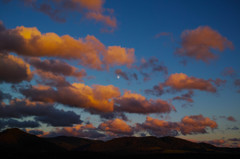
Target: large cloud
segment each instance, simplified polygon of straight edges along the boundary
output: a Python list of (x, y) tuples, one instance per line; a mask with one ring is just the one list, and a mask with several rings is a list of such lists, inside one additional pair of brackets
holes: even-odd
[(71, 76), (75, 77), (79, 79), (80, 79), (85, 76), (86, 76), (86, 73), (84, 69), (81, 70), (77, 70), (79, 69), (75, 67), (70, 65), (67, 63), (66, 62), (54, 59), (48, 60), (49, 59), (42, 60), (39, 58), (29, 58), (28, 60), (31, 65), (35, 67), (35, 68), (45, 72), (50, 72), (56, 75)]
[(24, 61), (20, 58), (16, 56), (8, 54), (4, 54), (0, 53), (0, 82), (4, 82), (17, 83), (24, 81), (30, 81), (32, 78), (32, 74), (30, 69), (30, 65)]
[(138, 129), (147, 131), (148, 132), (152, 135), (161, 136), (167, 136), (165, 135), (175, 136), (179, 134), (180, 133), (184, 135), (193, 134), (200, 134), (207, 133), (207, 128), (209, 128), (213, 129), (217, 128), (217, 123), (209, 118), (201, 115), (193, 115), (191, 116), (186, 116), (182, 118), (180, 122), (170, 122), (162, 120), (151, 118), (153, 117), (147, 117), (145, 122), (141, 124), (137, 124)]
[(116, 111), (132, 113), (146, 114), (153, 113), (169, 113), (172, 111), (176, 111), (174, 106), (169, 103), (166, 101), (159, 99), (154, 100), (152, 99), (147, 99), (143, 96), (139, 94), (135, 93), (131, 93), (130, 91), (125, 91), (125, 93), (120, 97), (116, 99), (115, 100), (115, 107)]
[[(106, 113), (105, 115), (109, 116), (122, 116), (121, 112), (122, 113), (138, 113), (142, 114), (157, 113), (169, 113), (172, 111), (176, 111), (174, 106), (166, 101), (159, 99), (154, 100), (152, 99), (147, 99), (143, 96), (139, 94), (135, 93), (131, 93), (130, 91), (125, 91), (125, 93), (121, 96), (120, 90), (116, 87), (112, 85), (102, 86), (104, 85), (92, 85), (92, 87), (86, 85), (82, 83), (72, 83), (74, 84), (64, 87), (58, 87), (54, 89), (48, 86), (40, 85), (34, 86), (27, 88), (21, 88), (20, 92), (28, 98), (35, 101), (49, 102), (52, 103), (56, 102), (73, 107), (83, 108), (91, 113), (98, 114), (102, 116)], [(113, 112), (118, 114), (110, 114)]]
[(11, 118), (17, 118), (21, 119), (25, 117), (34, 117), (35, 121), (40, 121), (49, 125), (56, 126), (72, 126), (73, 124), (77, 124), (82, 122), (80, 119), (80, 115), (78, 115), (72, 111), (65, 111), (60, 109), (56, 109), (52, 104), (48, 104), (40, 102), (33, 102), (28, 100), (12, 99), (9, 104), (4, 104), (3, 102), (0, 106), (0, 118), (6, 119)]
[[(216, 86), (220, 86), (226, 82), (225, 80), (217, 79), (216, 80), (210, 79), (207, 80), (191, 76), (189, 76), (183, 73), (174, 73), (176, 74), (171, 74), (163, 83), (159, 83), (159, 85), (154, 86), (153, 89), (149, 89), (145, 90), (145, 94), (146, 93), (157, 95), (161, 95), (165, 92), (170, 92), (186, 90), (198, 90), (210, 92), (215, 93), (217, 90)], [(164, 89), (167, 88), (169, 89)]]
[(51, 87), (38, 85), (40, 86), (34, 86), (31, 88), (22, 89), (20, 90), (25, 96), (30, 98), (33, 100), (47, 102), (55, 102), (75, 107), (84, 108), (89, 111), (93, 113), (102, 112), (112, 112), (114, 108), (114, 103), (113, 98), (116, 97), (120, 96), (120, 92), (118, 88), (113, 86), (113, 85), (104, 86), (100, 85), (94, 85), (90, 87), (81, 83), (74, 83), (70, 86), (66, 87), (60, 87), (56, 90), (52, 89)]
[(47, 15), (52, 19), (59, 22), (65, 22), (66, 20), (66, 16), (68, 13), (75, 12), (79, 13), (84, 17), (88, 19), (92, 19), (98, 22), (100, 22), (113, 29), (117, 28), (117, 21), (116, 19), (113, 15), (113, 9), (107, 9), (102, 6), (105, 2), (105, 0), (50, 0), (46, 1), (36, 0), (22, 0), (26, 6), (30, 6), (35, 9)]
[(80, 60), (80, 64), (91, 68), (100, 70), (108, 68), (111, 66), (120, 65), (127, 65), (129, 68), (135, 59), (134, 54), (134, 49), (129, 49), (118, 46), (110, 46), (106, 48), (96, 37), (89, 35), (85, 38), (74, 39), (74, 38), (68, 35), (59, 36), (54, 33), (46, 33), (42, 34), (36, 27), (28, 28), (23, 26), (17, 27), (14, 29), (6, 29), (1, 22), (0, 39), (0, 51), (7, 51), (14, 52), (20, 55), (23, 55), (35, 57), (57, 57), (67, 59), (73, 59)]
[(180, 56), (186, 56), (192, 58), (196, 60), (201, 60), (205, 62), (207, 62), (210, 60), (214, 59), (218, 56), (212, 52), (212, 49), (217, 50), (222, 52), (223, 51), (227, 48), (229, 48), (233, 49), (233, 45), (231, 41), (224, 37), (216, 31), (211, 28), (207, 26), (201, 26), (193, 30), (186, 30), (182, 33), (181, 38), (182, 39), (181, 46), (183, 47), (176, 50), (176, 54)]
[(35, 128), (40, 126), (39, 122), (35, 121), (28, 120), (26, 121), (21, 121), (14, 119), (0, 119), (0, 131), (1, 129), (10, 128), (16, 128), (14, 127), (22, 128)]
[(183, 135), (190, 134), (206, 133), (207, 132), (206, 129), (208, 127), (213, 129), (218, 127), (216, 126), (218, 126), (216, 122), (207, 117), (205, 117), (201, 115), (194, 115), (190, 116), (186, 116), (183, 118), (182, 119), (180, 125), (180, 130)]

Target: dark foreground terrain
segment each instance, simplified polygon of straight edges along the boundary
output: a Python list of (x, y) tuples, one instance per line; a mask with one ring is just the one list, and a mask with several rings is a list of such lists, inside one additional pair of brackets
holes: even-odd
[(8, 129), (0, 133), (0, 148), (1, 156), (5, 156), (7, 158), (17, 158), (21, 157), (32, 158), (57, 158), (61, 157), (66, 158), (86, 158), (90, 157), (99, 158), (121, 158), (125, 157), (148, 158), (161, 158), (165, 159), (176, 158), (189, 158), (193, 159), (208, 158), (236, 158), (240, 157), (240, 148), (224, 148), (216, 147), (212, 145), (204, 143), (195, 143), (185, 140), (173, 137), (163, 137), (159, 138), (155, 137), (125, 137), (113, 139), (105, 142), (104, 141), (62, 136), (51, 138), (41, 138), (34, 135), (29, 134), (16, 128), (12, 129)]

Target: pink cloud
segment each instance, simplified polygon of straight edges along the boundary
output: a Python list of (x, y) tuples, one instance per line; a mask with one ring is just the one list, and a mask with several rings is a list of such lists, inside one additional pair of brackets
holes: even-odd
[(211, 28), (207, 26), (201, 26), (193, 30), (184, 30), (181, 36), (182, 41), (181, 44), (182, 47), (176, 50), (176, 54), (180, 56), (186, 56), (192, 58), (196, 60), (200, 60), (205, 62), (209, 62), (211, 60), (216, 58), (217, 56), (216, 54), (212, 52), (212, 49), (217, 50), (221, 52), (225, 50), (227, 48), (233, 49), (234, 48), (232, 42), (230, 41), (225, 37), (224, 37), (216, 31)]

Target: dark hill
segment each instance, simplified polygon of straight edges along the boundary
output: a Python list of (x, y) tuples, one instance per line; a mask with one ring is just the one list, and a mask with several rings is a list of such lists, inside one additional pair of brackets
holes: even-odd
[[(52, 138), (41, 138), (27, 133), (15, 128), (6, 130), (0, 133), (0, 149), (2, 154), (4, 153), (11, 154), (14, 152), (14, 157), (18, 157), (18, 152), (21, 152), (25, 154), (34, 153), (34, 158), (38, 157), (40, 158), (46, 158), (46, 152), (50, 152), (55, 154), (51, 158), (65, 157), (69, 158), (69, 156), (76, 157), (82, 156), (82, 158), (91, 156), (96, 157), (109, 155), (114, 158), (117, 156), (128, 155), (141, 156), (145, 158), (147, 154), (147, 156), (164, 156), (163, 158), (169, 158), (164, 155), (171, 155), (170, 159), (171, 158), (176, 158), (181, 154), (181, 158), (186, 158), (187, 155), (192, 155), (187, 158), (203, 158), (198, 154), (208, 155), (206, 156), (212, 155), (217, 156), (215, 155), (224, 154), (227, 156), (234, 154), (239, 155), (240, 153), (240, 148), (224, 148), (216, 147), (212, 145), (204, 143), (195, 143), (185, 140), (179, 138), (171, 137), (163, 137), (159, 138), (155, 137), (126, 137), (116, 138), (105, 142), (98, 140), (94, 140), (72, 137), (61, 136)], [(38, 154), (44, 154), (43, 157)], [(193, 157), (193, 153), (195, 156)]]
[(65, 151), (64, 149), (58, 146), (53, 143), (51, 143), (46, 140), (42, 138), (40, 138), (34, 135), (29, 134), (16, 128), (11, 128), (13, 129), (8, 129), (0, 133), (0, 146), (1, 152), (54, 152)]
[(90, 145), (101, 144), (105, 142), (98, 140), (93, 140), (81, 138), (75, 137), (61, 136), (57, 136), (59, 137), (47, 138), (46, 139), (46, 140), (55, 144), (69, 151), (84, 151), (88, 149)]
[(121, 137), (123, 138), (118, 138), (108, 141), (104, 143), (90, 145), (88, 149), (88, 151), (104, 152), (117, 153), (128, 153), (139, 154), (139, 153), (143, 154), (154, 153), (152, 154), (161, 153), (200, 153), (213, 152), (217, 149), (216, 147), (211, 145), (211, 146), (195, 143), (185, 140), (173, 137), (164, 137), (160, 138), (154, 137)]

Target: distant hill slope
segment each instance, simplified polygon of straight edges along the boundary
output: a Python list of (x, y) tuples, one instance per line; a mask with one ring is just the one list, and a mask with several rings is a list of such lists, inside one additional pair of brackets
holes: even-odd
[(117, 138), (104, 142), (105, 141), (85, 139), (76, 137), (70, 137), (62, 136), (50, 138), (41, 138), (27, 133), (16, 128), (6, 130), (0, 133), (0, 146), (1, 152), (61, 152), (82, 153), (99, 154), (122, 154), (120, 155), (129, 154), (137, 155), (146, 154), (154, 155), (159, 154), (193, 154), (197, 153), (208, 154), (240, 154), (240, 148), (224, 148), (216, 147), (212, 145), (204, 143), (196, 143), (185, 140), (179, 138), (171, 137), (163, 137), (159, 138), (155, 137), (125, 137)]
[(29, 134), (23, 131), (16, 128), (12, 128), (14, 129), (8, 129), (0, 133), (0, 146), (1, 152), (54, 152), (65, 151), (64, 149), (57, 145), (46, 140), (42, 138), (40, 138), (34, 135)]

